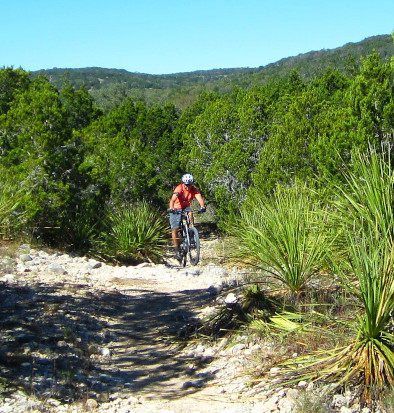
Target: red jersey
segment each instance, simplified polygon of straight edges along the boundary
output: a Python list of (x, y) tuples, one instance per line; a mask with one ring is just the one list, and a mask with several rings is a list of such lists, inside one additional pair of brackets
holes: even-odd
[(177, 195), (177, 198), (174, 203), (174, 208), (177, 209), (183, 209), (187, 207), (190, 207), (192, 201), (195, 197), (195, 195), (200, 193), (200, 191), (195, 187), (191, 185), (188, 186), (184, 184), (180, 184), (175, 188), (173, 193)]

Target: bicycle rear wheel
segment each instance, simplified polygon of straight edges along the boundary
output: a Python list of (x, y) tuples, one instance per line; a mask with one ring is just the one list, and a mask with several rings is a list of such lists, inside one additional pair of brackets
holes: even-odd
[(199, 261), (200, 255), (200, 246), (199, 235), (197, 230), (195, 227), (191, 227), (190, 229), (189, 227), (189, 237), (190, 241), (189, 250), (189, 259), (191, 264), (193, 265), (197, 265)]

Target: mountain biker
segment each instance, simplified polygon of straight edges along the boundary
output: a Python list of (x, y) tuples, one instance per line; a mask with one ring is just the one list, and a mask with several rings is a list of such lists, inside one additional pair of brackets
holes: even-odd
[(169, 206), (170, 217), (171, 233), (176, 252), (175, 258), (181, 261), (182, 257), (180, 255), (179, 246), (180, 242), (179, 235), (179, 231), (181, 224), (181, 216), (180, 212), (183, 210), (187, 210), (192, 224), (194, 221), (193, 213), (190, 207), (192, 201), (195, 197), (201, 206), (199, 212), (203, 213), (206, 211), (205, 202), (199, 190), (193, 185), (194, 181), (193, 175), (189, 173), (185, 173), (182, 177), (182, 183), (176, 186), (170, 199)]

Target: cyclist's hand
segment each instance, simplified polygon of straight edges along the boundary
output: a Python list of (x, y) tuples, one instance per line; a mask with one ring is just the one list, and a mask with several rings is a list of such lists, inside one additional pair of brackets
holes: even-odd
[(199, 211), (199, 213), (203, 213), (206, 212), (206, 207), (201, 207)]
[(175, 213), (175, 209), (171, 208), (167, 211), (170, 213)]

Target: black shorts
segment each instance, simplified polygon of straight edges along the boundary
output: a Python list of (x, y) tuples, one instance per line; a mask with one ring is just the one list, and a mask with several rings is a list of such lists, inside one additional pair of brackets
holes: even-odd
[(181, 224), (181, 210), (179, 209), (174, 213), (170, 213), (170, 217), (169, 218), (170, 222), (171, 230), (175, 230), (180, 228)]
[[(177, 212), (173, 213), (170, 213), (170, 217), (169, 218), (170, 222), (171, 230), (176, 230), (180, 228), (181, 226), (181, 220), (182, 218), (181, 209), (176, 209), (175, 211)], [(189, 207), (188, 207), (183, 210), (185, 211), (191, 211), (193, 210)]]

